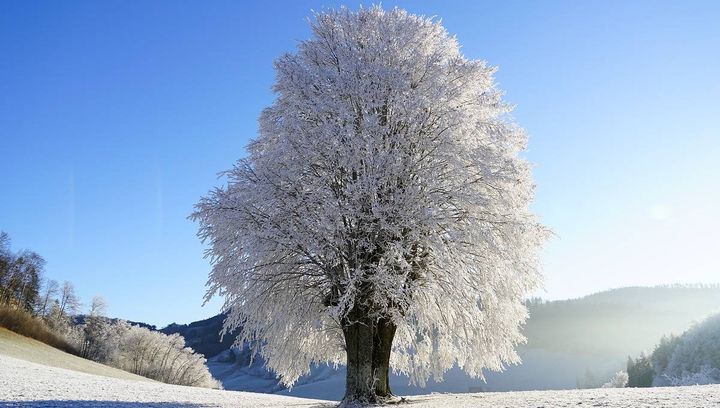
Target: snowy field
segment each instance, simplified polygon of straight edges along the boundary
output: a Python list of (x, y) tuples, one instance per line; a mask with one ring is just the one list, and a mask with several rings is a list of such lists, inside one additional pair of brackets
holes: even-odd
[[(303, 407), (328, 408), (336, 406), (334, 402), (295, 398), (283, 396), (176, 386), (158, 383), (105, 377), (47, 366), (11, 357), (0, 355), (0, 408), (85, 408), (96, 407), (119, 408), (191, 408), (211, 407), (228, 408), (257, 407)], [(439, 394), (410, 397), (408, 407), (440, 408), (445, 407), (459, 408), (468, 407), (487, 408), (590, 407), (628, 408), (669, 408), (720, 407), (720, 385), (705, 386), (641, 389), (605, 389), (570, 391), (546, 391), (468, 394)]]
[(230, 391), (223, 391), (192, 387), (178, 386), (152, 382), (112, 378), (68, 370), (62, 368), (47, 366), (11, 357), (0, 355), (0, 407), (67, 408), (75, 407), (82, 408), (97, 407), (120, 408), (179, 408), (222, 407), (233, 408), (256, 407), (330, 407), (335, 405), (323, 401), (273, 395)]

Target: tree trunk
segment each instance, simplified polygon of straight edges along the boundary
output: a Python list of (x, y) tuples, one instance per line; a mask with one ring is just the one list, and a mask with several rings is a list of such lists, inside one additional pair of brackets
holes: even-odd
[(382, 403), (393, 396), (389, 385), (389, 362), (392, 343), (396, 329), (395, 325), (387, 319), (374, 320), (363, 316), (367, 314), (359, 311), (353, 311), (348, 317), (348, 321), (343, 328), (346, 346), (347, 359), (346, 392), (343, 402), (348, 403), (358, 402), (363, 403)]
[(379, 397), (387, 399), (393, 396), (389, 383), (389, 364), (393, 340), (395, 335), (396, 327), (389, 319), (380, 319), (377, 323), (373, 341), (373, 365), (375, 381), (375, 395)]

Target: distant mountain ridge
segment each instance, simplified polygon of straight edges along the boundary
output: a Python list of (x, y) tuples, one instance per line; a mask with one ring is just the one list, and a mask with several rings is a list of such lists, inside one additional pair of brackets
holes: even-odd
[[(118, 318), (109, 318), (105, 317), (104, 319), (108, 321), (109, 323), (114, 324), (122, 320), (131, 325), (146, 328), (149, 330), (157, 331), (158, 330), (156, 326), (152, 325), (142, 322), (131, 321)], [(84, 325), (88, 316), (83, 314), (79, 315), (72, 316), (72, 325)]]
[(209, 318), (187, 324), (181, 324), (173, 323), (159, 330), (159, 331), (167, 335), (177, 333), (183, 336), (188, 347), (192, 347), (195, 351), (202, 354), (207, 358), (213, 357), (226, 350), (230, 349), (237, 336), (237, 331), (222, 336), (220, 335), (226, 315), (222, 313)]
[[(431, 382), (426, 389), (408, 386), (406, 377), (394, 375), (390, 383), (397, 393), (407, 395), (435, 392), (501, 391), (518, 390), (574, 388), (578, 386), (598, 386), (617, 370), (623, 369), (627, 356), (650, 350), (662, 335), (673, 333), (679, 334), (691, 325), (720, 310), (720, 285), (675, 285), (652, 287), (629, 287), (605, 291), (575, 299), (552, 301), (528, 301), (530, 317), (523, 331), (528, 339), (527, 344), (518, 349), (523, 361), (522, 365), (509, 367), (504, 373), (486, 373), (487, 383), (469, 377), (456, 368), (449, 371), (441, 383)], [(210, 370), (226, 389), (276, 393), (326, 399), (340, 399), (344, 380), (344, 368), (335, 369), (327, 366), (315, 367), (309, 376), (301, 378), (292, 391), (285, 390), (278, 382), (274, 374), (262, 367), (263, 361), (258, 356), (251, 367), (248, 347), (229, 350), (238, 333), (228, 334), (221, 340), (219, 335), (226, 315), (220, 314), (204, 320), (187, 324), (172, 324), (160, 330), (165, 334), (178, 333), (185, 337), (186, 344), (207, 357)]]
[(671, 285), (651, 287), (627, 287), (600, 292), (575, 299), (529, 303), (530, 317), (524, 329), (524, 333), (528, 339), (527, 347), (558, 351), (571, 351), (602, 354), (635, 353), (650, 349), (661, 336), (673, 333), (678, 335), (688, 328), (691, 323), (700, 321), (712, 314), (720, 312), (720, 285)]

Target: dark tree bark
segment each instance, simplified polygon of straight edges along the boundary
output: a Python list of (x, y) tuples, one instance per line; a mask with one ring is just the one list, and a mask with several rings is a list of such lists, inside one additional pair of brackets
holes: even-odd
[(395, 325), (388, 319), (372, 319), (362, 310), (353, 310), (346, 319), (343, 329), (346, 346), (347, 359), (346, 392), (343, 402), (380, 403), (386, 401), (393, 396), (389, 384), (389, 362), (392, 344), (396, 329)]
[(375, 380), (375, 393), (378, 397), (385, 398), (393, 397), (389, 383), (389, 364), (393, 340), (395, 335), (396, 327), (389, 319), (380, 319), (377, 323), (374, 335), (373, 344), (373, 364)]

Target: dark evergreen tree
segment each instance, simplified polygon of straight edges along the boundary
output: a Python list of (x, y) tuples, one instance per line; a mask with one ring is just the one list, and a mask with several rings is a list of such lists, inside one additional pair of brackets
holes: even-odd
[(662, 373), (667, 367), (674, 351), (680, 343), (680, 337), (672, 335), (668, 336), (663, 336), (653, 352), (651, 357), (654, 370), (658, 373)]
[(651, 387), (653, 382), (654, 372), (651, 360), (649, 356), (645, 355), (645, 353), (641, 353), (639, 357), (633, 361), (632, 357), (628, 359), (627, 374), (628, 372), (628, 387)]

